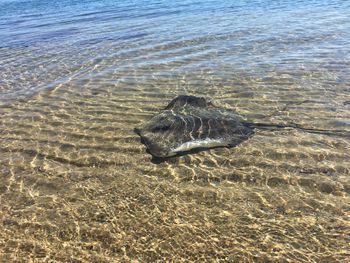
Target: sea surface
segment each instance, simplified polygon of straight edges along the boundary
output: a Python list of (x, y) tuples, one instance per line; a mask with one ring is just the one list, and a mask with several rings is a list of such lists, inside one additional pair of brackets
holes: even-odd
[[(350, 256), (350, 1), (276, 0), (199, 1), (193, 0), (135, 0), (131, 1), (93, 0), (84, 1), (70, 0), (0, 0), (0, 262), (209, 262), (349, 262)], [(296, 124), (304, 128), (340, 130), (342, 134), (311, 134), (298, 129), (262, 130), (257, 129), (253, 137), (233, 149), (219, 148), (169, 159), (161, 163), (154, 162), (133, 130), (156, 114), (177, 96), (185, 94), (212, 98), (216, 105), (236, 111), (248, 121), (275, 124)]]

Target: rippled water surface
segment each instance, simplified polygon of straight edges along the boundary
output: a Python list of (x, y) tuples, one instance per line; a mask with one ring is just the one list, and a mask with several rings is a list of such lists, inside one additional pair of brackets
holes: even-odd
[[(0, 262), (147, 262), (163, 261), (282, 262), (346, 262), (350, 257), (350, 6), (349, 1), (263, 1), (154, 1), (70, 0), (56, 1), (0, 0)], [(307, 133), (297, 129), (257, 130), (252, 138), (234, 148), (220, 148), (170, 159), (161, 163), (154, 163), (132, 128), (148, 120), (176, 96), (182, 94), (210, 97), (218, 106), (236, 110), (249, 121), (278, 124), (295, 124), (308, 128), (342, 131), (342, 136)]]

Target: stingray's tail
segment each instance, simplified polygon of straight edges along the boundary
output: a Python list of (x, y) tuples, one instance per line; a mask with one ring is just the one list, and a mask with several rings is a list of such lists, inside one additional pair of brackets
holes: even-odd
[(341, 137), (350, 138), (350, 131), (342, 130), (328, 130), (324, 129), (304, 128), (297, 124), (286, 124), (288, 125), (280, 124), (276, 124), (256, 123), (243, 123), (247, 126), (254, 129), (254, 128), (258, 129), (269, 130), (292, 129), (296, 129), (305, 132), (309, 133), (326, 135), (331, 136), (336, 136)]

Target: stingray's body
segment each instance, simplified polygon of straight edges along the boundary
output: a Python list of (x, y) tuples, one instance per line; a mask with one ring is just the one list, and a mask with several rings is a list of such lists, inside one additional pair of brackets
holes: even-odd
[(142, 141), (153, 156), (159, 158), (165, 158), (190, 152), (203, 150), (216, 147), (233, 147), (250, 138), (254, 133), (254, 128), (273, 130), (289, 128), (311, 133), (319, 134), (340, 136), (350, 138), (349, 132), (337, 130), (327, 130), (308, 128), (303, 128), (295, 124), (284, 125), (276, 124), (248, 123), (234, 111), (227, 109), (214, 106), (211, 101), (201, 97), (183, 95), (175, 98), (160, 112), (152, 118), (141, 128), (135, 128), (135, 132), (140, 136)]
[(241, 118), (233, 111), (216, 107), (209, 101), (204, 98), (191, 96), (179, 96), (170, 102), (166, 108), (152, 118), (140, 129), (136, 128), (135, 132), (140, 135), (142, 141), (153, 156), (162, 158), (169, 157), (190, 151), (205, 149), (216, 147), (233, 147), (248, 139), (253, 133), (253, 129), (243, 122)]

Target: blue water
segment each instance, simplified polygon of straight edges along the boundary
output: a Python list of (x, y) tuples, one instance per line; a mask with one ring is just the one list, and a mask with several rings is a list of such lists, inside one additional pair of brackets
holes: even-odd
[(247, 36), (250, 41), (270, 41), (274, 39), (279, 39), (284, 42), (292, 41), (298, 44), (324, 38), (328, 36), (336, 36), (339, 42), (333, 43), (339, 45), (349, 41), (349, 13), (350, 7), (348, 1), (235, 1), (235, 4), (230, 1), (127, 1), (120, 3), (112, 1), (0, 1), (1, 32), (1, 47), (11, 47), (17, 45), (39, 45), (45, 42), (56, 43), (61, 45), (78, 41), (107, 41), (130, 40), (134, 38), (152, 39), (160, 43), (167, 40), (176, 40), (210, 35), (215, 36), (223, 36), (246, 30), (251, 33)]
[(31, 45), (55, 40), (63, 45), (62, 41), (71, 41), (75, 38), (86, 39), (94, 39), (102, 41), (106, 38), (114, 39), (139, 37), (147, 35), (151, 37), (159, 37), (157, 41), (162, 41), (166, 35), (172, 35), (171, 39), (182, 38), (189, 34), (193, 36), (200, 35), (204, 36), (208, 34), (221, 35), (244, 30), (254, 30), (254, 37), (252, 41), (268, 35), (273, 38), (282, 38), (287, 34), (295, 34), (296, 38), (306, 36), (313, 38), (322, 37), (323, 34), (344, 34), (343, 39), (348, 39), (349, 16), (350, 4), (346, 1), (235, 1), (235, 4), (230, 1), (126, 1), (119, 3), (111, 1), (0, 1), (1, 13), (1, 30), (2, 46), (10, 46), (18, 44)]
[[(266, 75), (271, 67), (283, 70), (306, 68), (311, 71), (325, 66), (332, 72), (333, 63), (337, 63), (337, 77), (341, 78), (348, 73), (350, 44), (350, 6), (348, 1), (156, 1), (2, 1), (0, 3), (0, 58), (2, 89), (7, 95), (14, 91), (29, 89), (28, 82), (31, 90), (39, 89), (41, 78), (38, 74), (45, 75), (45, 71), (32, 72), (26, 68), (28, 77), (21, 78), (21, 84), (10, 75), (23, 76), (23, 65), (40, 63), (43, 68), (48, 62), (53, 69), (73, 71), (72, 67), (63, 69), (58, 63), (80, 66), (94, 59), (106, 59), (115, 66), (124, 64), (113, 59), (128, 60), (134, 67), (155, 66), (169, 64), (170, 66), (162, 71), (190, 70), (199, 68), (214, 69), (223, 66), (252, 75)], [(54, 56), (61, 62), (52, 64), (50, 56)], [(50, 80), (63, 76), (58, 72)], [(32, 78), (39, 79), (36, 86)], [(5, 74), (4, 70), (12, 71)], [(18, 84), (24, 87), (18, 88)]]

